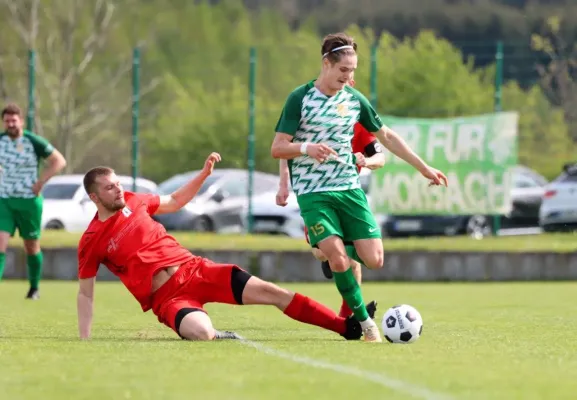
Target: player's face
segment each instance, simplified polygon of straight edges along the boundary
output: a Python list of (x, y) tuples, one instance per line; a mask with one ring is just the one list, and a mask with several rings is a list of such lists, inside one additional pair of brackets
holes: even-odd
[(14, 115), (9, 114), (5, 114), (3, 118), (4, 127), (7, 134), (11, 137), (18, 137), (21, 132), (23, 125), (22, 120), (19, 115), (13, 114)]
[(331, 90), (342, 90), (351, 80), (357, 67), (357, 55), (343, 55), (339, 61), (332, 65), (326, 58), (323, 65), (327, 83)]
[(109, 211), (114, 212), (119, 210), (125, 207), (124, 190), (116, 174), (112, 174), (105, 176), (100, 176), (96, 178), (97, 189), (94, 194), (95, 198), (95, 202), (100, 204)]

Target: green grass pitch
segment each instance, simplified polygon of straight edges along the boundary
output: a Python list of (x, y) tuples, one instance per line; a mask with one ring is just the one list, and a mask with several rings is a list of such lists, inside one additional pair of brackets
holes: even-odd
[[(338, 335), (292, 321), (273, 307), (206, 305), (217, 329), (233, 329), (259, 347), (236, 341), (202, 343), (182, 341), (167, 328), (159, 324), (151, 313), (142, 313), (137, 303), (118, 282), (97, 282), (93, 340), (81, 343), (76, 337), (76, 282), (42, 282), (40, 301), (24, 301), (27, 283), (14, 281), (1, 281), (0, 289), (0, 399), (139, 399), (251, 399), (431, 399), (574, 399), (577, 395), (577, 334), (577, 283), (454, 284), (406, 284), (368, 283), (364, 285), (365, 300), (375, 299), (379, 302), (378, 321), (389, 306), (399, 303), (409, 303), (421, 311), (424, 321), (423, 337), (412, 345), (373, 344), (343, 341)], [(327, 284), (292, 284), (287, 287), (313, 297), (336, 309), (340, 303), (335, 286)]]

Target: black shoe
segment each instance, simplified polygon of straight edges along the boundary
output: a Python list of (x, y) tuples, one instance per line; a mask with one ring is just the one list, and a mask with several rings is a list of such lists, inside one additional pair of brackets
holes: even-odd
[(376, 311), (377, 311), (377, 303), (376, 301), (372, 301), (367, 304), (366, 303), (366, 308), (369, 315), (371, 319), (374, 319)]
[(215, 340), (232, 339), (238, 340), (241, 339), (236, 333), (229, 331), (223, 331), (215, 330), (216, 334), (215, 336)]
[(34, 288), (30, 288), (26, 296), (26, 299), (38, 300), (40, 296), (39, 295), (39, 290)]
[(324, 276), (329, 280), (333, 278), (333, 274), (330, 268), (329, 262), (328, 261), (325, 261), (321, 262), (321, 265)]
[(347, 340), (359, 340), (362, 335), (362, 331), (360, 323), (352, 316), (348, 316), (345, 321), (346, 325), (346, 332), (340, 335)]

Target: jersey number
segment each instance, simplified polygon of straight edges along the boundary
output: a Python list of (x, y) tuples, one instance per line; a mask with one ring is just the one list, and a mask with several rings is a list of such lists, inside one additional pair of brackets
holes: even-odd
[(310, 227), (310, 229), (314, 235), (314, 236), (318, 236), (325, 232), (325, 228), (324, 227), (321, 223), (318, 223)]

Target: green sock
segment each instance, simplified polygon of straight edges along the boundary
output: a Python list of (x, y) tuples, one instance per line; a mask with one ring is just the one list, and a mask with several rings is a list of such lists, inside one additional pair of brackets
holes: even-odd
[(0, 253), (0, 279), (1, 281), (4, 272), (5, 266), (5, 260), (6, 256), (5, 253)]
[(344, 272), (333, 272), (334, 280), (340, 293), (353, 313), (356, 319), (360, 322), (367, 320), (369, 317), (361, 293), (360, 287), (355, 279), (351, 268), (349, 268)]
[(41, 251), (34, 255), (27, 255), (28, 278), (30, 283), (31, 288), (38, 289), (39, 282), (41, 278), (42, 272), (43, 255)]

